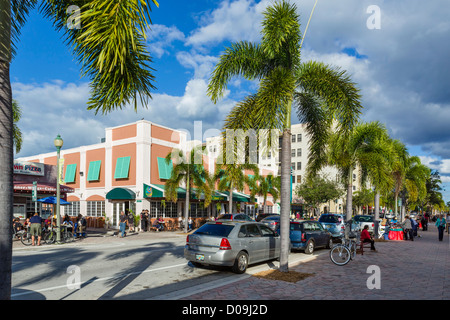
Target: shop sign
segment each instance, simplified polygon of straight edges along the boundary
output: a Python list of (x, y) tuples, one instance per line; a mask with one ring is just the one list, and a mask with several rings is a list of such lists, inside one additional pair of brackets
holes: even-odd
[(14, 161), (13, 173), (16, 174), (20, 174), (38, 176), (44, 176), (44, 164), (40, 163), (27, 162), (21, 161)]

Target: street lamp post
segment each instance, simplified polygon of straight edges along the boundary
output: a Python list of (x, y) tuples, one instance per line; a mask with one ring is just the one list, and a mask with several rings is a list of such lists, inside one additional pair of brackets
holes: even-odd
[(61, 241), (60, 224), (61, 226), (60, 209), (60, 150), (63, 145), (63, 140), (60, 136), (59, 133), (58, 135), (54, 140), (54, 144), (57, 150), (57, 188), (57, 192), (56, 196), (57, 200), (56, 206), (57, 226), (57, 235), (56, 239), (57, 243), (60, 243)]

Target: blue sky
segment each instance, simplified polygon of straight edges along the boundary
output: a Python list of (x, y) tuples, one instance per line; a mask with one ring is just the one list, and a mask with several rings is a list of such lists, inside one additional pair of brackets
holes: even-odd
[[(257, 84), (233, 78), (226, 96), (214, 106), (205, 93), (209, 77), (221, 51), (231, 42), (243, 40), (258, 42), (262, 12), (271, 1), (265, 0), (226, 0), (160, 1), (159, 9), (153, 6), (151, 17), (154, 25), (148, 32), (148, 47), (153, 57), (157, 87), (147, 108), (134, 113), (130, 108), (102, 116), (86, 110), (86, 102), (89, 96), (88, 80), (80, 77), (79, 67), (59, 34), (55, 32), (51, 24), (36, 11), (31, 14), (23, 30), (16, 57), (11, 65), (11, 79), (14, 97), (22, 105), (23, 115), (19, 124), (24, 134), (24, 145), (17, 157), (53, 151), (53, 138), (60, 133), (67, 148), (98, 143), (104, 134), (104, 128), (136, 121), (142, 118), (174, 128), (191, 130), (195, 121), (202, 121), (204, 130), (221, 128), (223, 120), (234, 104), (255, 88)], [(416, 0), (385, 1), (381, 0), (319, 0), (306, 36), (302, 51), (302, 61), (317, 60), (338, 66), (348, 71), (361, 88), (364, 107), (362, 121), (377, 120), (385, 124), (393, 138), (399, 139), (407, 145), (411, 154), (421, 156), (423, 163), (440, 172), (443, 181), (445, 202), (450, 200), (450, 89), (449, 45), (450, 23), (448, 15), (450, 4), (447, 0), (422, 1)], [(303, 32), (315, 0), (292, 0), (298, 6)], [(380, 29), (368, 29), (367, 20), (371, 17), (366, 8), (376, 4), (380, 9)]]

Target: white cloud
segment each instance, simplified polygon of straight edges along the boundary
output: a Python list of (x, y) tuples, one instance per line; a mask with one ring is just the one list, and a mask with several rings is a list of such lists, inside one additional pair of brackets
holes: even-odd
[(168, 48), (173, 48), (173, 43), (177, 41), (185, 42), (185, 37), (184, 33), (179, 30), (176, 26), (172, 26), (168, 27), (164, 25), (159, 24), (155, 24), (151, 26), (151, 29), (147, 32), (147, 36), (148, 48), (150, 53), (160, 59), (164, 54), (169, 54)]

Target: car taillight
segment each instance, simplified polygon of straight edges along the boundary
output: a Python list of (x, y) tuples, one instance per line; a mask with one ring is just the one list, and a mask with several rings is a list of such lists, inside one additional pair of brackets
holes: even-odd
[(374, 224), (372, 224), (372, 227), (374, 227)]
[(189, 235), (187, 235), (186, 240), (186, 245), (189, 245)]
[(301, 241), (304, 242), (306, 242), (306, 236), (303, 232), (301, 236)]
[(232, 249), (230, 244), (227, 238), (222, 238), (220, 245), (220, 250), (230, 250)]

